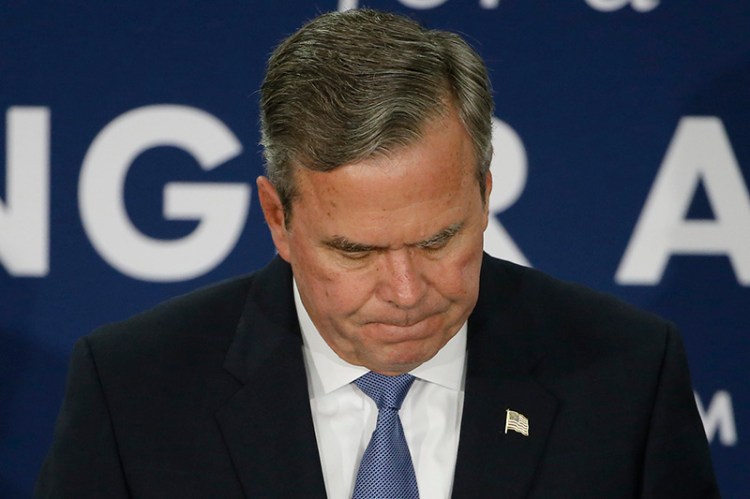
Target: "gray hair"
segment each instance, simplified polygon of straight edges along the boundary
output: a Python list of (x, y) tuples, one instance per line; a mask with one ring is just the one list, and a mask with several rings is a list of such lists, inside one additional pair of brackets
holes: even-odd
[(279, 195), (288, 221), (295, 195), (294, 170), (298, 166), (318, 171), (328, 171), (345, 164), (356, 162), (412, 144), (418, 140), (426, 123), (447, 113), (454, 105), (472, 141), (479, 185), (482, 198), (492, 153), (491, 135), (493, 103), (487, 69), (480, 56), (458, 35), (444, 31), (426, 29), (410, 19), (389, 13), (363, 9), (324, 14), (312, 20), (282, 42), (269, 57), (266, 75), (261, 88), (261, 143), (264, 148), (267, 176)]

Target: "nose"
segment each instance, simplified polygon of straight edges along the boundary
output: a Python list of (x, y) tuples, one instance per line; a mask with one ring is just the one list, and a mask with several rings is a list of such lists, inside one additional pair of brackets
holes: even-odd
[(402, 309), (414, 308), (423, 298), (427, 289), (427, 284), (417, 262), (408, 247), (403, 249), (388, 251), (384, 256), (385, 264), (381, 274), (381, 295), (384, 300)]

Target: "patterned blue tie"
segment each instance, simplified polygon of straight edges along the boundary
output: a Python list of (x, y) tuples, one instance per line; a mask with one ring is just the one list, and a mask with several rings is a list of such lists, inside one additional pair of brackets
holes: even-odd
[(398, 412), (405, 396), (414, 381), (414, 376), (407, 374), (388, 376), (370, 372), (353, 382), (365, 393), (374, 400), (379, 410), (376, 427), (369, 444), (363, 455), (357, 475), (352, 499), (418, 499), (419, 494), (414, 470)]

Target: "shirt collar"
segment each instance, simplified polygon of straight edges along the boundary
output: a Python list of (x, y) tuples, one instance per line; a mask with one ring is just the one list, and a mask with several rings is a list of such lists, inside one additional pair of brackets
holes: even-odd
[[(303, 304), (295, 280), (293, 280), (293, 287), (295, 304), (304, 344), (304, 354), (308, 369), (313, 396), (324, 395), (350, 383), (369, 371), (367, 368), (348, 363), (337, 355), (320, 335)], [(467, 325), (465, 322), (456, 334), (439, 350), (435, 356), (410, 372), (414, 377), (455, 390), (462, 390), (466, 356)]]

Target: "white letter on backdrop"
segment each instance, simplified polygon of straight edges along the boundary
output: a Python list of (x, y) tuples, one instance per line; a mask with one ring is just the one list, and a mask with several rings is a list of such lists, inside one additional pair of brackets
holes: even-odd
[(49, 273), (49, 183), (50, 117), (49, 109), (44, 107), (10, 107), (6, 116), (6, 187), (5, 204), (0, 199), (0, 260), (11, 275), (41, 277)]
[[(659, 283), (671, 255), (676, 254), (709, 255), (728, 255), (738, 281), (741, 285), (750, 285), (750, 197), (728, 137), (721, 121), (714, 117), (684, 117), (680, 122), (655, 180), (615, 277), (617, 283), (627, 285), (654, 285)], [(690, 220), (685, 218), (698, 185), (702, 181), (716, 219), (710, 220)]]
[(358, 0), (339, 0), (338, 3), (338, 11), (341, 12), (349, 10), (358, 8), (359, 4)]
[(713, 396), (709, 404), (708, 409), (705, 409), (698, 394), (694, 393), (696, 403), (699, 414), (701, 418), (708, 441), (712, 442), (718, 433), (720, 443), (726, 446), (736, 446), (738, 440), (733, 407), (730, 393), (724, 390), (719, 390)]
[(164, 218), (172, 220), (199, 220), (198, 227), (190, 234), (177, 240), (161, 240), (146, 236), (133, 225), (126, 212), (124, 197), (124, 186), (127, 173), (134, 159), (148, 149), (161, 146), (177, 147), (189, 152), (206, 172), (241, 153), (242, 146), (234, 135), (221, 121), (201, 110), (184, 106), (168, 105), (153, 105), (129, 111), (110, 122), (94, 139), (84, 159), (79, 182), (79, 206), (83, 223), (93, 245), (103, 258), (120, 272), (138, 279), (154, 281), (177, 281), (199, 276), (211, 270), (225, 258), (235, 245), (245, 223), (251, 190), (248, 185), (231, 183), (196, 183), (174, 182), (164, 187)]
[(428, 9), (437, 7), (445, 3), (448, 0), (399, 0), (402, 4), (408, 7), (415, 9)]
[(589, 6), (599, 11), (608, 12), (614, 11), (622, 8), (630, 4), (635, 11), (640, 12), (647, 12), (652, 10), (659, 6), (660, 0), (586, 0)]
[(493, 177), (493, 188), (489, 202), (490, 217), (488, 227), (484, 236), (484, 247), (487, 252), (493, 255), (522, 265), (529, 266), (528, 261), (505, 229), (494, 215), (505, 210), (514, 204), (520, 196), (525, 186), (527, 175), (527, 160), (523, 143), (515, 131), (508, 125), (502, 121), (493, 117), (493, 134), (492, 141), (494, 153), (491, 165), (491, 170)]

